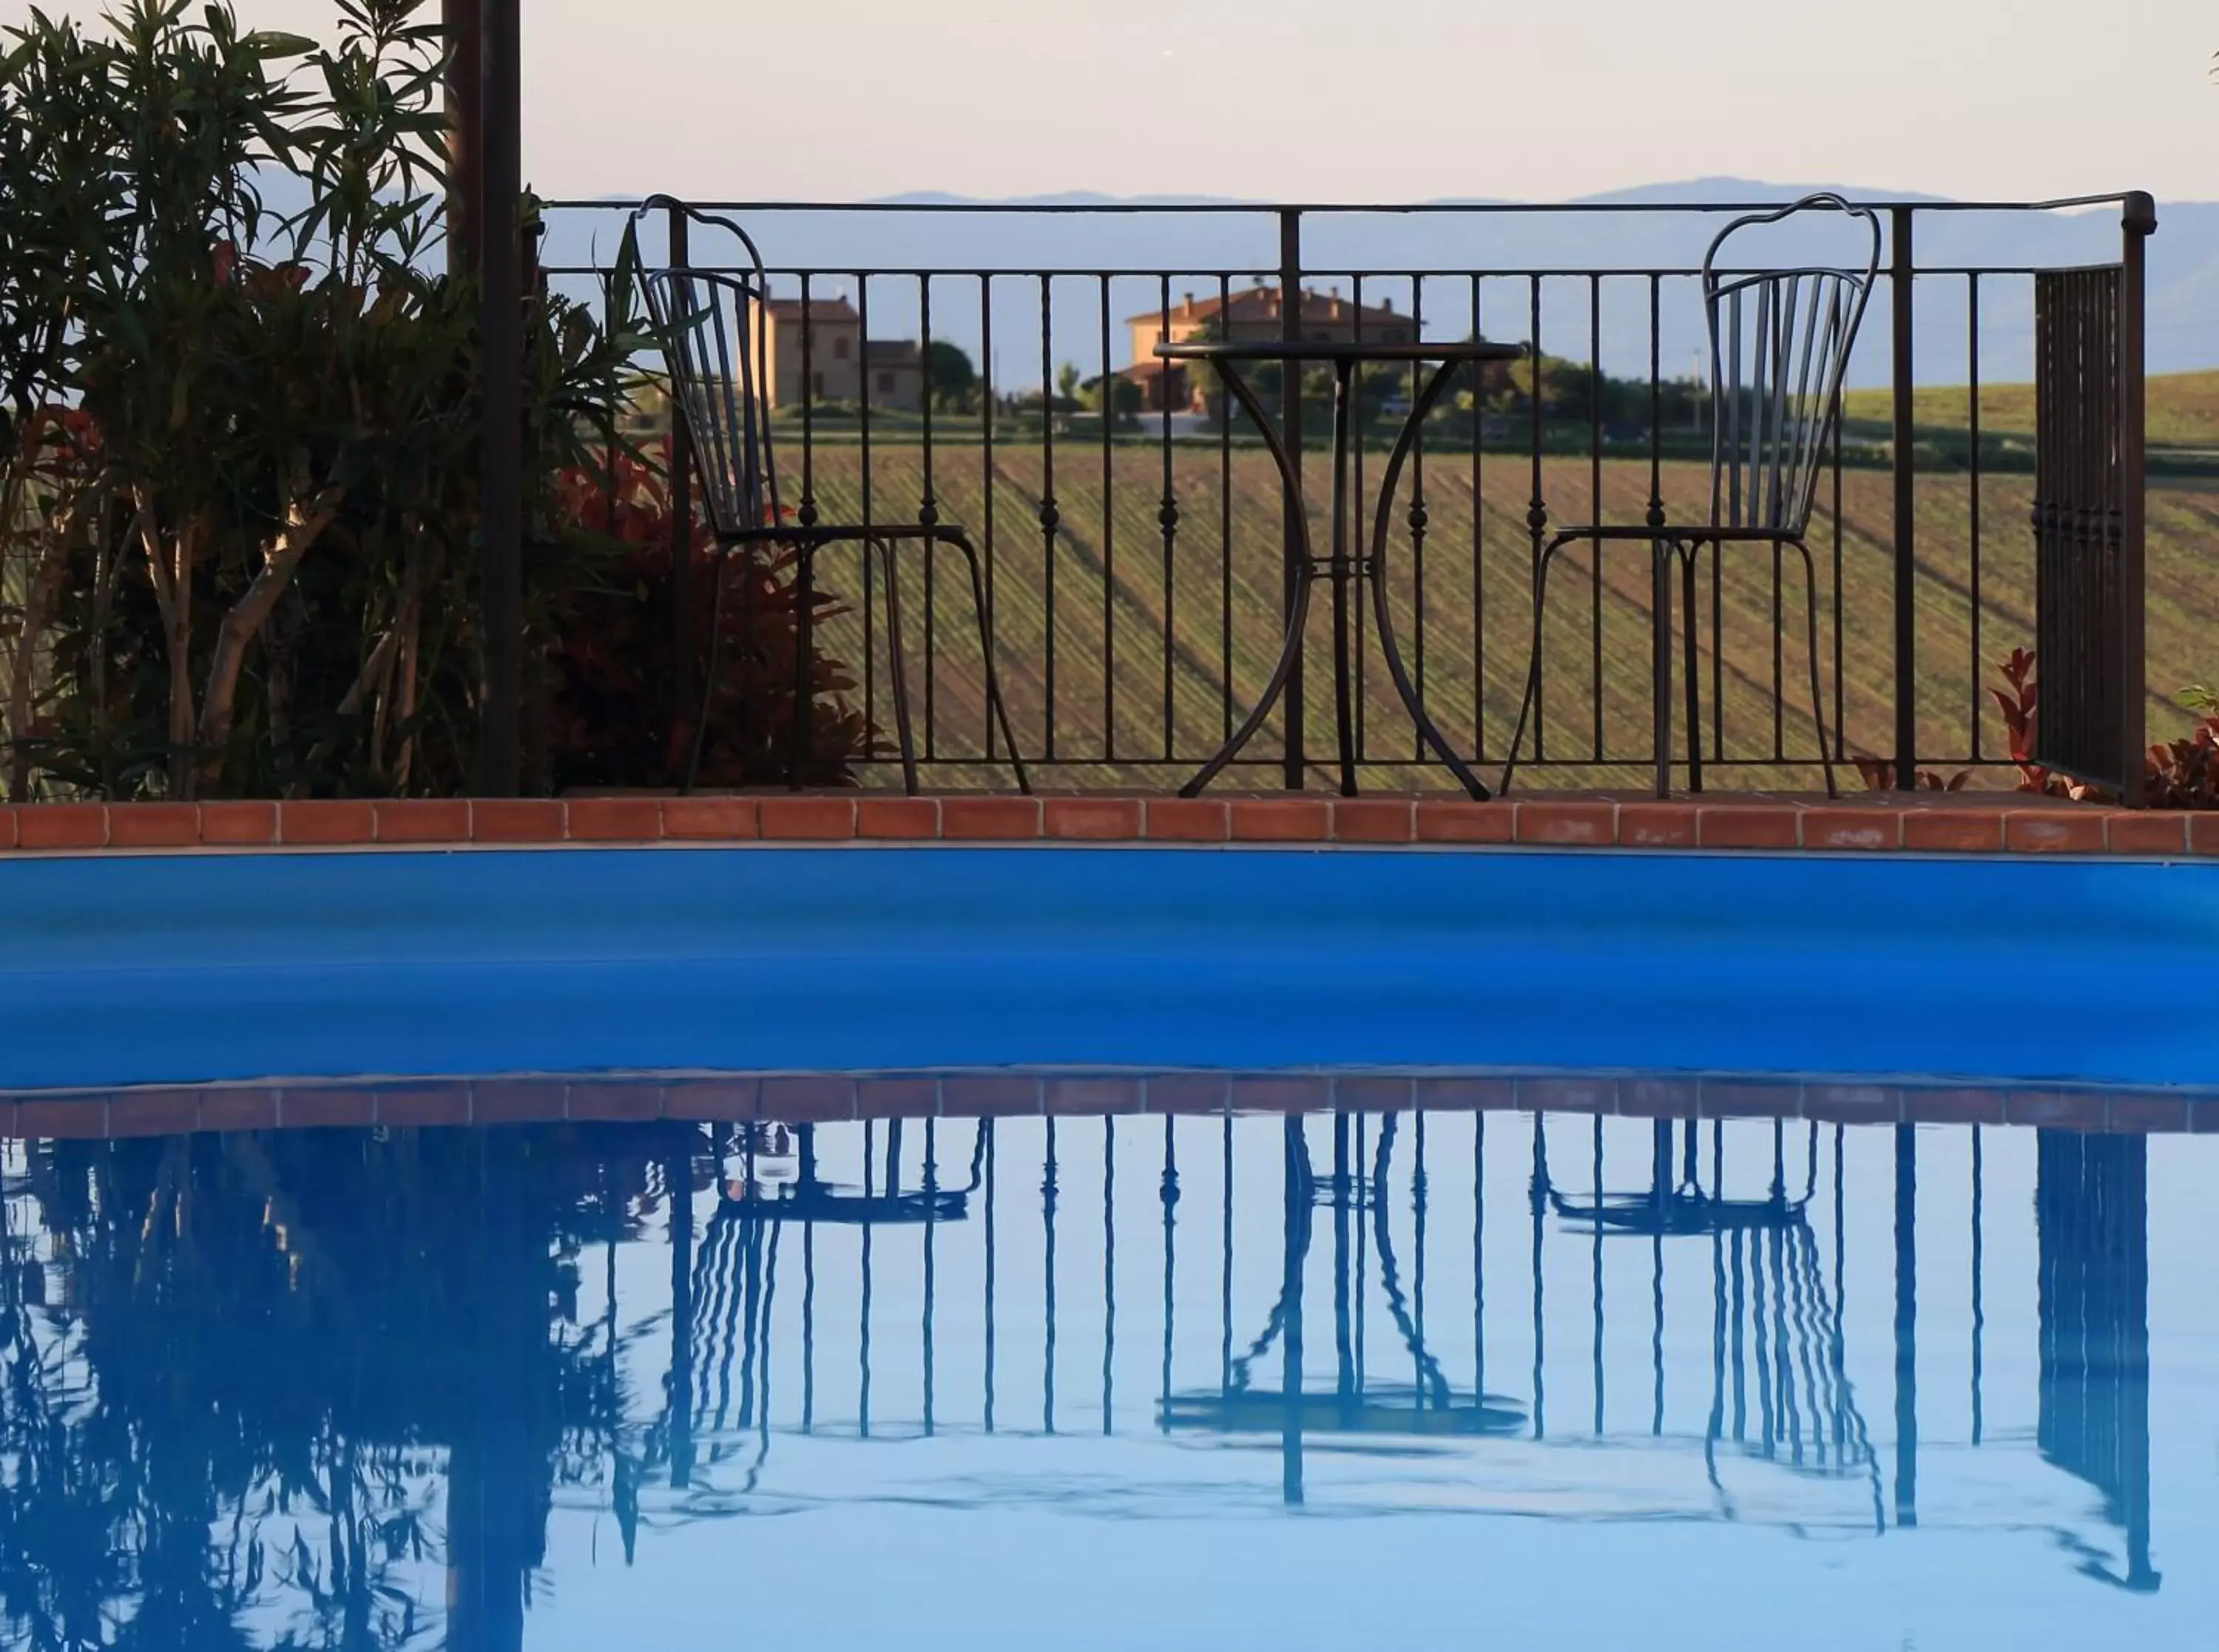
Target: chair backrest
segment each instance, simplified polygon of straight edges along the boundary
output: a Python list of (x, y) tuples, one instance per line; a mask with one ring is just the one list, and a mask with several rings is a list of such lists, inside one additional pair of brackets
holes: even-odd
[(725, 231), (736, 239), (742, 255), (734, 266), (710, 268), (680, 261), (647, 272), (640, 278), (649, 322), (665, 357), (674, 420), (683, 423), (711, 524), (719, 534), (736, 534), (776, 522), (779, 496), (765, 376), (770, 320), (767, 275), (755, 244), (735, 221), (655, 197), (634, 214), (633, 233), (644, 214), (675, 208), (695, 222)]
[[(1713, 439), (1712, 525), (1768, 530), (1799, 538), (1806, 531), (1838, 413), (1838, 399), (1849, 359), (1879, 270), (1882, 236), (1877, 214), (1837, 195), (1822, 192), (1775, 210), (1737, 218), (1715, 237), (1704, 259), (1702, 278), (1711, 345)], [(1811, 214), (1837, 214), (1863, 227), (1868, 249), (1862, 269), (1814, 264), (1754, 269), (1725, 265), (1721, 255), (1737, 235)]]

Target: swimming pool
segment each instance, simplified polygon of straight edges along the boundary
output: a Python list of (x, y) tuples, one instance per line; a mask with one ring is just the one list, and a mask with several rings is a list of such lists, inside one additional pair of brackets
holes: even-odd
[(108, 856), (0, 860), (0, 907), (11, 919), (0, 969), (0, 1089), (160, 1084), (281, 1075), (480, 1075), (513, 1071), (869, 1070), (1020, 1065), (1228, 1069), (1495, 1067), (1949, 1076), (2169, 1085), (2219, 1084), (2219, 1003), (2197, 986), (2219, 945), (2219, 862), (1578, 853), (840, 847), (679, 851), (630, 849)]
[(2201, 984), (2219, 939), (2219, 861), (1022, 846), (65, 855), (0, 861), (0, 1638), (8, 1643), (596, 1649), (636, 1631), (848, 1647), (1352, 1645), (1385, 1636), (1898, 1649), (2197, 1644), (2219, 1604), (2197, 1557), (2219, 1533), (2219, 1368), (2202, 1220), (2219, 1155), (2219, 1017)]
[(1350, 1645), (1395, 1635), (1691, 1648), (2198, 1645), (2219, 1603), (2203, 1556), (2219, 1536), (2219, 1369), (2203, 1220), (2219, 1137), (1408, 1109), (1194, 1114), (270, 1131), (9, 1144), (1, 1149), (10, 1381), (0, 1393), (0, 1624), (11, 1644), (122, 1627), (152, 1643), (591, 1649), (637, 1632), (843, 1647)]

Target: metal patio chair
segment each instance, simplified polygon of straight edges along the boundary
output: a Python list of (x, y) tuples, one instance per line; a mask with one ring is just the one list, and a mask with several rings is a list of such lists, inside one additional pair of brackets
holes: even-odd
[[(681, 212), (687, 220), (730, 234), (743, 255), (737, 267), (703, 268), (678, 264), (644, 272), (641, 284), (651, 330), (666, 358), (674, 420), (683, 422), (712, 530), (720, 553), (752, 559), (758, 548), (790, 550), (796, 556), (799, 631), (796, 668), (796, 711), (788, 781), (799, 788), (810, 735), (811, 607), (816, 557), (830, 545), (861, 544), (867, 582), (874, 555), (883, 580), (890, 686), (905, 792), (915, 796), (919, 786), (902, 636), (899, 584), (893, 549), (903, 543), (946, 545), (962, 557), (968, 571), (978, 630), (987, 706), (1021, 792), (1031, 791), (998, 681), (979, 557), (963, 526), (945, 521), (858, 524), (787, 520), (781, 508), (766, 374), (768, 277), (756, 243), (737, 222), (657, 196), (634, 212), (627, 237), (635, 263), (638, 220), (649, 213)], [(716, 691), (724, 583), (718, 580), (710, 668), (685, 789), (691, 790)]]
[[(1736, 219), (1714, 238), (1703, 260), (1701, 280), (1711, 348), (1712, 454), (1710, 520), (1697, 525), (1669, 525), (1659, 511), (1649, 524), (1569, 525), (1558, 531), (1544, 549), (1537, 568), (1531, 664), (1500, 790), (1507, 791), (1543, 680), (1543, 617), (1549, 573), (1561, 550), (1577, 542), (1646, 543), (1652, 556), (1653, 724), (1658, 797), (1669, 794), (1671, 773), (1671, 567), (1675, 560), (1681, 574), (1690, 790), (1701, 791), (1701, 742), (1695, 570), (1704, 547), (1722, 560), (1728, 545), (1765, 546), (1800, 554), (1806, 574), (1807, 643), (1813, 714), (1828, 796), (1838, 795), (1825, 725), (1818, 661), (1818, 594), (1814, 560), (1806, 539), (1819, 477), (1837, 424), (1843, 378), (1879, 269), (1882, 234), (1876, 214), (1831, 193), (1819, 193), (1781, 208)], [(1806, 266), (1746, 270), (1721, 266), (1721, 252), (1738, 233), (1818, 213), (1841, 214), (1868, 232), (1869, 254), (1862, 270)]]

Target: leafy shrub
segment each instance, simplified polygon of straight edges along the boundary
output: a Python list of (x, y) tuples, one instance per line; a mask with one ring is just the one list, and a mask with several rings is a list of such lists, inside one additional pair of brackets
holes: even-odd
[[(569, 532), (610, 548), (606, 581), (567, 595), (552, 616), (549, 772), (556, 787), (737, 787), (783, 783), (788, 777), (798, 702), (795, 692), (802, 610), (792, 553), (761, 553), (751, 562), (719, 555), (706, 525), (696, 524), (688, 546), (696, 622), (682, 645), (677, 635), (669, 499), (663, 472), (621, 454), (612, 466), (564, 470), (556, 485), (556, 519)], [(825, 653), (812, 636), (808, 669), (811, 694), (809, 752), (801, 782), (815, 786), (853, 785), (854, 765), (878, 755), (875, 732), (846, 698), (857, 686), (850, 669)], [(706, 683), (715, 669), (705, 730), (700, 703), (678, 703), (681, 645), (694, 683)], [(811, 591), (811, 624), (819, 625), (845, 611), (833, 596)]]
[[(229, 6), (122, 0), (95, 34), (36, 13), (0, 49), (0, 452), (16, 581), (4, 730), (12, 795), (71, 791), (110, 798), (448, 793), (467, 786), (479, 737), (477, 289), (442, 272), (444, 34), (421, 0), (339, 0), (336, 44), (241, 30)], [(587, 451), (585, 415), (614, 402), (621, 368), (636, 351), (620, 281), (606, 327), (560, 296), (525, 300), (526, 515), (547, 545), (553, 478)], [(600, 578), (588, 550), (563, 543), (526, 567), (526, 621), (535, 649), (566, 591)], [(35, 412), (59, 405), (84, 423), (69, 466), (52, 465)], [(289, 218), (265, 210), (259, 191), (275, 176), (305, 191), (308, 204)]]
[[(2201, 721), (2185, 739), (2153, 743), (2146, 755), (2142, 784), (2145, 805), (2156, 808), (2219, 809), (2219, 692), (2193, 685), (2177, 696), (2179, 705), (2200, 716)], [(2007, 730), (2011, 759), (2018, 770), (2017, 792), (2085, 802), (2111, 803), (2116, 799), (2109, 790), (2057, 773), (2035, 761), (2040, 700), (2035, 651), (2019, 648), (1998, 668), (2005, 686), (1990, 688)], [(1894, 790), (1895, 765), (1878, 757), (1861, 755), (1853, 759), (1868, 790)], [(1916, 775), (1916, 790), (1954, 792), (1964, 790), (1973, 776), (1968, 769), (1947, 777), (1923, 768)]]

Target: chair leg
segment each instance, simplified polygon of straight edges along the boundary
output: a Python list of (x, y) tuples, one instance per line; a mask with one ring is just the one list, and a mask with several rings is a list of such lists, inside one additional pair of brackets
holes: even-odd
[(908, 682), (903, 647), (898, 572), (892, 546), (879, 541), (867, 542), (864, 551), (867, 564), (875, 550), (881, 568), (888, 637), (887, 656), (891, 696), (894, 704), (898, 742), (906, 795), (916, 796), (920, 790), (908, 692)]
[[(711, 572), (717, 583), (712, 593), (710, 649), (697, 720), (680, 787), (681, 796), (692, 795), (705, 752), (708, 723), (713, 709), (722, 666), (723, 616), (725, 561), (722, 554), (711, 562)], [(752, 629), (743, 624), (751, 639)]]
[(1807, 648), (1814, 721), (1827, 794), (1831, 799), (1839, 795), (1828, 742), (1823, 707), (1823, 692), (1818, 661), (1818, 627), (1815, 562), (1807, 545), (1798, 540), (1795, 544), (1804, 561), (1806, 576)]
[[(1559, 537), (1544, 549), (1537, 571), (1528, 676), (1501, 779), (1495, 792), (1498, 797), (1508, 793), (1528, 718), (1538, 699), (1541, 685), (1543, 624), (1547, 579), (1556, 555), (1568, 541)], [(1540, 761), (1538, 731), (1536, 761)]]
[(995, 663), (993, 641), (987, 626), (987, 609), (982, 571), (978, 553), (967, 539), (949, 540), (965, 558), (971, 581), (981, 649), (985, 684), (989, 711), (1001, 732), (1021, 794), (1030, 795), (1029, 779), (1013, 734), (1012, 727), (1000, 688)]
[(1701, 541), (1689, 541), (1679, 547), (1681, 560), (1684, 652), (1684, 671), (1690, 793), (1699, 794), (1703, 791), (1699, 654), (1700, 615), (1696, 575)]

